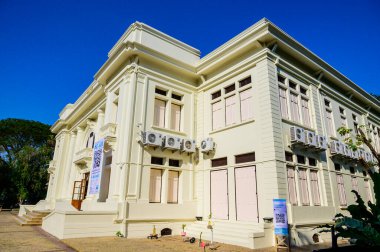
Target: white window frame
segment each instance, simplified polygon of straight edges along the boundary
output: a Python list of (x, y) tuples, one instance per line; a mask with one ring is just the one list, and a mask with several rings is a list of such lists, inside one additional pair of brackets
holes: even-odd
[[(311, 117), (312, 113), (311, 111), (312, 107), (310, 103), (310, 99), (309, 97), (311, 92), (308, 87), (304, 84), (282, 73), (278, 73), (281, 77), (285, 78), (285, 83), (278, 82), (279, 94), (278, 94), (280, 102), (281, 111), (281, 115), (283, 119), (289, 120), (299, 124), (304, 125), (309, 128), (313, 128), (312, 118)], [(283, 110), (283, 106), (281, 101), (282, 97), (280, 89), (285, 90), (286, 109)], [(303, 105), (303, 101), (307, 101), (307, 115), (304, 114), (305, 110)], [(290, 81), (296, 85), (296, 89), (291, 88), (289, 85)], [(295, 108), (292, 99), (292, 95), (296, 97), (296, 106)], [(306, 95), (301, 92), (301, 88), (306, 90)]]
[[(154, 100), (154, 107), (153, 124), (155, 127), (169, 129), (173, 131), (179, 132), (183, 132), (184, 118), (183, 112), (184, 108), (184, 104), (183, 100), (185, 99), (185, 95), (171, 89), (169, 89), (159, 86), (155, 86), (154, 89), (159, 89), (166, 92), (166, 95), (155, 93)], [(155, 121), (156, 121), (155, 101), (156, 99), (160, 100), (165, 101), (164, 125), (157, 125)], [(172, 105), (175, 105), (180, 107), (179, 129), (173, 129), (173, 124)], [(179, 100), (172, 98), (172, 93), (183, 98)]]
[[(253, 104), (253, 80), (251, 75), (248, 75), (234, 82), (230, 82), (222, 88), (210, 92), (210, 100), (211, 122), (211, 131), (222, 129), (230, 126), (237, 125), (254, 119)], [(251, 117), (243, 119), (241, 107), (242, 102), (240, 94), (248, 90), (251, 90), (252, 108)], [(233, 96), (235, 97), (235, 107), (236, 113), (234, 113), (235, 117), (231, 122), (227, 122), (226, 109), (226, 100)], [(216, 102), (221, 102), (222, 111), (223, 117), (223, 121), (219, 127), (215, 128), (214, 122), (213, 117), (214, 119), (213, 108), (213, 104), (218, 103)], [(240, 88), (240, 81), (250, 77), (251, 77), (251, 83), (245, 85)], [(232, 91), (226, 93), (225, 89), (231, 86), (231, 85), (235, 85), (235, 89)], [(212, 99), (212, 94), (220, 91), (221, 93), (220, 97)]]

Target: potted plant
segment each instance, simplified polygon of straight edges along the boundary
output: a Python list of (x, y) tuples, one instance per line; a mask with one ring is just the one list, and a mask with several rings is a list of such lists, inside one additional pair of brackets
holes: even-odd
[(182, 229), (181, 236), (186, 236), (186, 233), (184, 229), (185, 229), (186, 225), (187, 224), (182, 224)]

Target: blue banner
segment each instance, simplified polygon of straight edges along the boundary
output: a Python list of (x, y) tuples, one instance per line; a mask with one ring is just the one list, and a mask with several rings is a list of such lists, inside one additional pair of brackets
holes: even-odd
[(286, 199), (273, 199), (274, 211), (274, 229), (275, 235), (281, 235), (288, 236), (288, 227), (287, 212)]
[(95, 143), (93, 150), (93, 160), (91, 172), (90, 177), (90, 185), (89, 194), (98, 194), (99, 192), (101, 179), (103, 164), (103, 155), (104, 143), (104, 139), (100, 139), (99, 141)]

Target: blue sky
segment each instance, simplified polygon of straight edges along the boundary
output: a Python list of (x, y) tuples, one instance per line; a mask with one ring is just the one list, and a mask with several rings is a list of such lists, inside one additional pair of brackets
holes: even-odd
[(93, 80), (93, 76), (105, 61), (109, 50), (132, 22), (137, 20), (145, 23), (174, 37), (200, 50), (203, 56), (262, 18), (266, 17), (339, 71), (370, 93), (380, 94), (379, 67), (380, 51), (377, 44), (380, 39), (380, 1), (373, 0), (349, 1), (260, 1), (221, 0), (217, 1), (163, 1), (123, 1), (109, 0), (105, 1), (37, 0), (0, 0), (0, 119), (11, 117), (35, 120), (50, 124), (55, 122), (61, 109), (68, 103), (73, 103)]

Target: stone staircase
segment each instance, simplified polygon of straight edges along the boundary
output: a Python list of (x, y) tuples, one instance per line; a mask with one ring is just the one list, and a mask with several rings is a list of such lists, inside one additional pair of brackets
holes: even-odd
[[(260, 238), (264, 238), (265, 234), (264, 228), (264, 224), (261, 223), (249, 222), (225, 221), (221, 220), (213, 220), (213, 238), (214, 242), (218, 242), (236, 245), (251, 248), (257, 248), (261, 247), (257, 244), (255, 246), (255, 239)], [(187, 226), (185, 229), (187, 236), (192, 237), (199, 239), (199, 235), (202, 231), (202, 240), (211, 240), (211, 230), (207, 228), (208, 221), (197, 221), (192, 224)]]
[(41, 226), (42, 224), (42, 218), (50, 214), (50, 211), (35, 211), (31, 210), (33, 211), (27, 211), (27, 213), (21, 216), (17, 216), (15, 217), (17, 222), (22, 226)]

